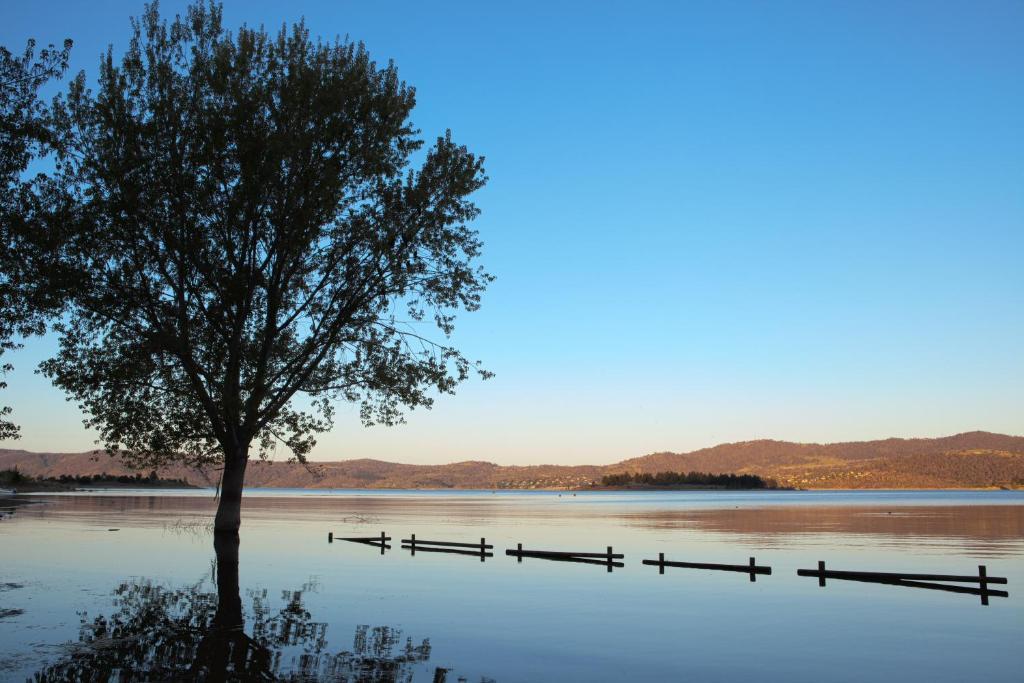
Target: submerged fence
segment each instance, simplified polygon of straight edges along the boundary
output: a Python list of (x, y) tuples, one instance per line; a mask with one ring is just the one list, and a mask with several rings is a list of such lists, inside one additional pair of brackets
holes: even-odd
[(486, 539), (481, 536), (479, 544), (462, 542), (434, 541), (418, 539), (413, 533), (409, 539), (401, 539), (402, 548), (410, 550), (412, 555), (416, 554), (417, 550), (424, 552), (433, 552), (479, 556), (482, 563), (488, 557), (493, 557), (493, 552), (489, 552), (494, 546), (486, 543)]
[[(1008, 591), (990, 588), (991, 584), (1004, 585), (1009, 581), (1006, 577), (988, 576), (986, 565), (978, 565), (978, 575), (952, 575), (925, 573), (880, 572), (826, 569), (825, 561), (819, 561), (816, 569), (797, 569), (797, 576), (818, 578), (819, 586), (826, 587), (827, 579), (873, 583), (967, 594), (980, 596), (982, 605), (988, 605), (990, 597), (1008, 597)], [(520, 564), (525, 558), (598, 565), (605, 566), (608, 573), (625, 566), (623, 553), (614, 553), (612, 546), (607, 546), (605, 552), (526, 549), (521, 542), (516, 547), (505, 549), (505, 555), (515, 557)], [(479, 557), (481, 562), (493, 555), (494, 546), (481, 537), (479, 542), (445, 541), (417, 539), (414, 533), (409, 538), (400, 540), (402, 549), (409, 550), (413, 556), (418, 552), (459, 554)], [(644, 559), (640, 564), (659, 567), (659, 574), (665, 574), (665, 568), (680, 568), (745, 573), (752, 583), (758, 575), (772, 575), (772, 566), (758, 565), (752, 556), (746, 564), (729, 564), (666, 560), (664, 552), (660, 552), (657, 559)], [(393, 539), (383, 531), (377, 536), (351, 537), (335, 537), (333, 532), (328, 532), (328, 544), (337, 540), (378, 547), (382, 555), (393, 547), (388, 543)], [(956, 584), (978, 584), (965, 586)]]
[(643, 560), (641, 564), (659, 566), (659, 574), (664, 574), (665, 567), (673, 567), (699, 569), (748, 573), (750, 582), (756, 581), (756, 575), (769, 575), (773, 572), (770, 566), (757, 566), (754, 557), (750, 557), (748, 565), (739, 565), (674, 561), (668, 561), (664, 559), (664, 553), (659, 553), (658, 560)]
[(335, 540), (357, 543), (379, 547), (382, 555), (392, 547), (386, 543), (391, 540), (391, 536), (386, 536), (385, 532), (382, 531), (379, 536), (365, 537), (338, 537), (336, 540), (332, 531), (328, 533), (328, 543), (332, 543)]
[[(969, 594), (980, 596), (982, 605), (988, 605), (989, 597), (1008, 597), (1008, 592), (989, 588), (989, 584), (1008, 584), (1006, 577), (993, 577), (987, 575), (986, 565), (978, 565), (978, 576), (962, 575), (950, 575), (914, 573), (874, 572), (839, 570), (827, 570), (824, 561), (819, 561), (817, 569), (798, 569), (797, 575), (807, 577), (816, 577), (820, 587), (826, 587), (826, 579), (874, 583)], [(977, 583), (978, 587), (951, 585), (957, 583)]]
[(615, 567), (625, 567), (624, 563), (616, 560), (625, 558), (623, 554), (614, 554), (612, 546), (607, 546), (606, 553), (600, 553), (565, 551), (535, 550), (527, 550), (522, 548), (522, 543), (518, 543), (516, 549), (507, 549), (504, 554), (517, 557), (517, 562), (521, 563), (524, 557), (555, 561), (605, 565), (609, 574)]

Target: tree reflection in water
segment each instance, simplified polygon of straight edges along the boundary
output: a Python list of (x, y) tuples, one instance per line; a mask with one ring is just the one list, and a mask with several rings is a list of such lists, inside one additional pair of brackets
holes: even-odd
[[(315, 587), (309, 584), (296, 591), (284, 591), (285, 606), (277, 610), (269, 608), (266, 591), (247, 591), (247, 598), (252, 604), (251, 628), (246, 632), (238, 580), (238, 534), (215, 535), (217, 592), (204, 591), (207, 581), (174, 590), (141, 578), (123, 582), (114, 592), (114, 612), (90, 619), (83, 614), (78, 641), (64, 658), (34, 674), (34, 681), (118, 681), (125, 682), (165, 680), (211, 681), (342, 681), (411, 682), (416, 664), (430, 660), (429, 638), (415, 646), (409, 637), (403, 644), (401, 631), (390, 627), (357, 626), (352, 650), (333, 654), (325, 652), (327, 623), (315, 622), (303, 603), (304, 594)], [(446, 669), (435, 669), (434, 680), (446, 680)]]

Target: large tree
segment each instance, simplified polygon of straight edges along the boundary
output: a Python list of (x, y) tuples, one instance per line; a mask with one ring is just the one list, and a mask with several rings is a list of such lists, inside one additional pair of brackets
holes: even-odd
[(475, 310), (490, 276), (476, 263), (482, 243), (467, 225), (479, 212), (468, 197), (486, 182), (481, 159), (444, 135), (426, 149), (409, 119), (415, 91), (400, 80), (394, 65), (378, 66), (360, 43), (312, 40), (303, 23), (271, 35), (262, 29), (224, 30), (220, 6), (200, 3), (169, 24), (148, 4), (122, 59), (106, 53), (94, 93), (81, 74), (55, 106), (60, 153), (48, 240), (62, 244), (54, 256), (40, 257), (39, 278), (60, 274), (67, 287), (67, 308), (58, 324), (59, 353), (42, 370), (80, 403), (92, 428), (129, 463), (148, 468), (183, 459), (190, 465), (222, 464), (221, 495), (215, 522), (217, 531), (238, 531), (245, 469), (251, 455), (268, 456), (279, 442), (302, 461), (319, 433), (329, 428), (337, 401), (359, 402), (365, 424), (400, 422), (405, 409), (430, 405), (435, 392), (449, 393), (473, 372), (489, 374), (448, 344), (458, 310)]
[[(43, 329), (45, 315), (50, 309), (53, 298), (42, 295), (44, 291), (23, 287), (21, 242), (15, 237), (23, 232), (25, 224), (33, 220), (38, 204), (35, 183), (25, 176), (31, 161), (50, 152), (51, 134), (49, 109), (39, 95), (39, 89), (49, 80), (60, 76), (67, 69), (71, 40), (65, 40), (62, 49), (51, 45), (36, 52), (34, 40), (29, 40), (24, 51), (18, 55), (0, 45), (0, 354), (18, 347), (17, 337), (39, 332)], [(18, 438), (18, 426), (4, 418), (11, 413), (10, 406), (0, 406), (0, 439)], [(12, 368), (9, 364), (0, 362), (0, 389), (6, 388), (2, 376)]]

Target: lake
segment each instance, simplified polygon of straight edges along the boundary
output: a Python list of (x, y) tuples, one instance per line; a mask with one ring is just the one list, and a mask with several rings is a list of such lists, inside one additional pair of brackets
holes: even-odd
[[(225, 670), (245, 671), (244, 680), (419, 681), (845, 681), (1018, 681), (1024, 663), (1024, 492), (639, 492), (342, 491), (248, 490), (239, 545), (215, 546), (208, 526), (216, 506), (211, 491), (119, 491), (0, 497), (0, 680), (220, 680)], [(1006, 577), (1009, 597), (990, 597), (987, 607), (978, 596), (908, 586), (801, 577), (796, 570), (816, 568), (818, 560), (837, 570), (973, 575), (985, 564), (989, 576)], [(623, 568), (505, 556), (520, 543), (527, 549), (622, 553)], [(399, 538), (493, 543), (494, 557), (402, 550)], [(742, 573), (643, 565), (663, 552), (667, 560), (771, 566), (770, 576)], [(379, 535), (382, 530), (393, 538), (391, 550), (336, 539)]]

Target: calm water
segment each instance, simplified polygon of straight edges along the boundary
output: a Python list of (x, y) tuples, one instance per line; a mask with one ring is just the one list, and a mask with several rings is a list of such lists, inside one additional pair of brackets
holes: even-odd
[[(215, 553), (208, 524), (215, 506), (209, 492), (118, 492), (0, 499), (0, 680), (186, 680), (244, 669), (252, 680), (423, 681), (866, 681), (1019, 681), (1024, 657), (1024, 494), (1011, 492), (562, 493), (283, 491), (248, 492), (239, 547)], [(797, 568), (814, 568), (823, 559), (830, 569), (972, 574), (984, 563), (990, 575), (1008, 577), (1008, 598), (993, 597), (985, 607), (978, 596), (886, 585), (797, 577)], [(504, 556), (518, 542), (526, 548), (603, 552), (608, 545), (626, 555), (622, 569)], [(407, 552), (396, 541), (412, 533), (421, 539), (494, 543), (494, 558)], [(773, 572), (750, 583), (746, 574), (643, 566), (661, 551), (669, 560), (745, 564), (751, 555)], [(374, 536), (383, 530), (396, 539), (392, 550), (326, 539), (329, 530), (337, 536)]]

